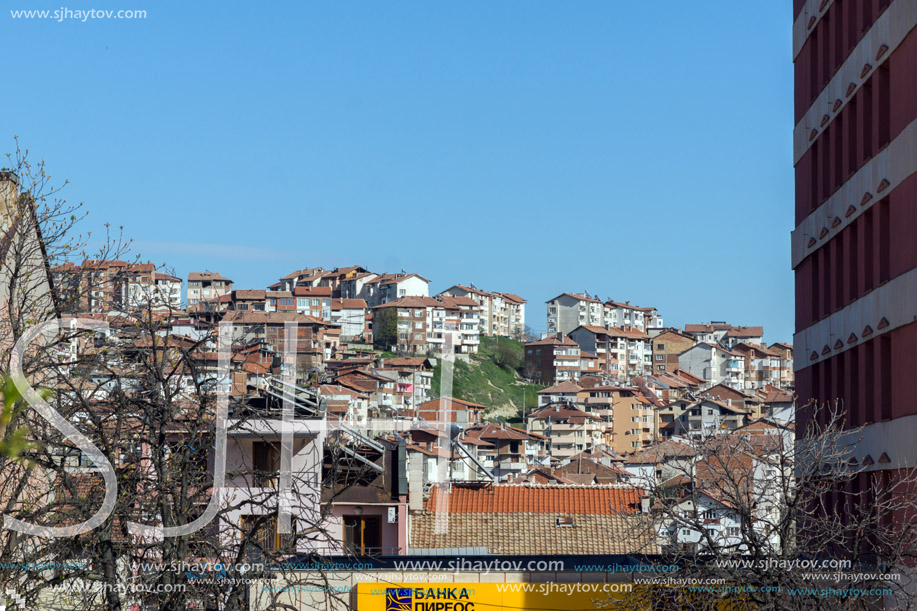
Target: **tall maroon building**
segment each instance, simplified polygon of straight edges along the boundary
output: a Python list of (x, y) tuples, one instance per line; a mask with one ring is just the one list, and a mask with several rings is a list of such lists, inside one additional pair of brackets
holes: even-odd
[[(917, 464), (917, 173), (917, 0), (794, 0), (793, 53), (795, 68), (794, 166), (796, 171), (795, 228), (792, 234), (792, 264), (795, 271), (796, 307), (795, 361), (797, 392), (801, 402), (843, 400), (850, 426), (867, 425), (856, 458), (878, 477), (889, 478), (898, 466)], [(857, 485), (865, 486), (871, 476), (863, 472)]]

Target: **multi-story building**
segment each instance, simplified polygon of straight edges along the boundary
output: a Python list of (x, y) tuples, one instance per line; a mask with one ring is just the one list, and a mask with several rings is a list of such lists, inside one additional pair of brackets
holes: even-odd
[[(469, 297), (404, 297), (373, 307), (373, 336), (380, 341), (386, 341), (386, 333), (394, 330), (397, 334), (393, 344), (385, 347), (392, 348), (402, 353), (419, 354), (443, 352), (447, 337), (451, 332), (454, 351), (459, 354), (476, 353), (480, 342), (480, 306)], [(394, 325), (394, 329), (385, 329), (389, 325)]]
[(193, 272), (188, 275), (187, 296), (187, 305), (190, 306), (194, 305), (201, 301), (218, 298), (231, 292), (233, 288), (233, 281), (216, 272)]
[[(917, 222), (917, 98), (914, 94), (914, 67), (917, 62), (917, 13), (913, 0), (823, 2), (794, 0), (793, 50), (795, 73), (794, 161), (796, 177), (795, 227), (791, 240), (796, 283), (796, 332), (793, 344), (801, 357), (795, 360), (795, 384), (800, 403), (842, 400), (848, 426), (865, 426), (853, 457), (865, 466), (851, 493), (869, 489), (870, 471), (884, 471), (882, 479), (894, 478), (899, 466), (917, 464), (917, 404), (912, 400), (917, 390), (917, 351), (917, 252), (914, 237)], [(803, 434), (809, 411), (801, 410), (796, 430)]]
[(325, 332), (332, 325), (324, 321), (294, 312), (236, 311), (226, 312), (223, 321), (234, 325), (234, 343), (246, 345), (261, 345), (282, 359), (287, 341), (286, 322), (296, 323), (296, 333), (294, 338), (297, 366), (297, 370), (303, 372), (324, 368), (324, 361), (331, 356), (325, 341)]
[(601, 367), (605, 373), (622, 381), (651, 372), (652, 356), (652, 349), (650, 337), (639, 329), (629, 328), (582, 326), (573, 330), (569, 337), (576, 342), (583, 351), (594, 354), (599, 358)]
[[(645, 308), (633, 305), (629, 302), (617, 302), (609, 300), (604, 303), (604, 324), (608, 326), (619, 327), (632, 327), (645, 332), (656, 308)], [(661, 322), (657, 315), (657, 323)]]
[(655, 438), (655, 421), (652, 403), (635, 388), (612, 386), (594, 386), (577, 392), (577, 403), (583, 407), (585, 411), (598, 417), (605, 423), (604, 443), (618, 454), (627, 454), (648, 446)]
[(327, 321), (331, 321), (332, 315), (332, 290), (330, 287), (314, 286), (298, 286), (293, 289), (292, 294), (295, 300), (295, 310), (304, 314)]
[(679, 369), (706, 380), (709, 387), (720, 383), (741, 389), (745, 389), (745, 368), (744, 355), (725, 348), (721, 345), (702, 342), (691, 347), (679, 356)]
[(725, 337), (727, 332), (734, 327), (723, 321), (713, 321), (709, 323), (693, 324), (685, 324), (684, 333), (694, 338), (696, 342), (719, 343), (725, 343)]
[(565, 403), (557, 403), (552, 405), (548, 405), (532, 413), (527, 416), (527, 430), (550, 439), (550, 457), (555, 460), (564, 459), (591, 449), (603, 442), (604, 425), (599, 417), (581, 410)]
[(547, 335), (555, 335), (559, 333), (568, 334), (580, 326), (605, 326), (604, 311), (604, 305), (601, 300), (588, 294), (563, 293), (546, 302), (547, 306)]
[(775, 386), (779, 384), (780, 372), (780, 356), (764, 346), (743, 343), (739, 343), (732, 348), (732, 352), (744, 355), (745, 367), (745, 388), (750, 390), (757, 389), (762, 389), (770, 385)]
[(775, 385), (781, 388), (791, 388), (795, 386), (793, 366), (793, 348), (792, 344), (780, 342), (769, 345), (769, 350), (778, 355), (779, 361), (779, 383)]
[(566, 381), (576, 381), (583, 375), (590, 375), (598, 373), (599, 361), (594, 355), (584, 359), (579, 345), (569, 337), (561, 334), (557, 334), (525, 344), (525, 367), (526, 377), (536, 380), (543, 384), (556, 384)]
[(653, 373), (658, 374), (662, 372), (673, 372), (679, 368), (678, 356), (696, 343), (694, 338), (675, 329), (666, 329), (652, 338), (652, 351)]
[(724, 338), (724, 342), (730, 349), (740, 343), (744, 343), (752, 345), (765, 345), (763, 341), (763, 327), (759, 326), (742, 326), (729, 329), (726, 333)]
[(472, 284), (468, 286), (455, 285), (441, 292), (439, 296), (469, 297), (481, 306), (482, 320), (482, 333), (487, 336), (498, 336), (518, 338), (523, 337), (525, 328), (525, 305), (526, 301), (517, 295), (508, 293), (482, 291)]
[(362, 299), (341, 299), (331, 299), (331, 322), (340, 325), (342, 339), (362, 339), (366, 341), (371, 341), (372, 334), (367, 321), (368, 310), (367, 305)]

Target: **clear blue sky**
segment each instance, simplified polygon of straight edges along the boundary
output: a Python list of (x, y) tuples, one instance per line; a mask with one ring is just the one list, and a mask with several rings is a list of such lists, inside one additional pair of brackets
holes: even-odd
[(545, 329), (544, 301), (563, 291), (583, 291), (659, 308), (669, 325), (715, 320), (764, 325), (769, 341), (792, 339), (793, 288), (788, 243), (793, 218), (791, 2), (763, 0), (647, 3), (614, 1), (330, 2), (175, 2), (159, 0), (94, 0), (68, 9), (146, 9), (145, 20), (13, 20), (8, 9), (60, 9), (46, 0), (6, 0), (0, 18), (4, 89), (0, 97), (0, 151), (11, 151), (14, 135), (48, 163), (54, 177), (71, 179), (67, 199), (85, 202), (92, 215), (85, 228), (97, 229), (106, 221), (123, 226), (146, 260), (166, 262), (181, 275), (207, 268), (230, 276), (240, 288), (264, 287), (295, 268), (360, 264), (378, 271), (414, 270), (430, 278), (435, 292), (457, 283), (517, 293), (528, 299), (528, 319), (535, 329)]

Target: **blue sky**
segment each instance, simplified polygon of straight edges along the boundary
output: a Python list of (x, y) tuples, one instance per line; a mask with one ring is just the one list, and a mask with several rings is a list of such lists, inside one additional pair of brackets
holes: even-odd
[(146, 20), (13, 20), (8, 9), (61, 9), (61, 2), (6, 0), (0, 20), (6, 91), (0, 98), (0, 152), (12, 151), (14, 134), (68, 186), (67, 199), (85, 202), (91, 213), (85, 229), (121, 224), (145, 259), (167, 263), (183, 276), (206, 268), (230, 276), (240, 288), (264, 287), (295, 268), (360, 264), (381, 272), (405, 269), (427, 275), (435, 292), (459, 282), (520, 294), (529, 300), (528, 319), (535, 329), (545, 328), (544, 301), (563, 291), (582, 291), (659, 308), (668, 325), (715, 320), (764, 325), (769, 341), (792, 339), (793, 288), (788, 246), (793, 214), (791, 8), (789, 1), (623, 2), (289, 2), (253, 3), (99, 0), (67, 9), (146, 9)]

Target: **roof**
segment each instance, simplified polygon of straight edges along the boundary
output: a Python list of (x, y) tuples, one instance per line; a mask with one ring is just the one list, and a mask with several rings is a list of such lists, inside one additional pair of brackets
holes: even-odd
[(414, 368), (423, 366), (425, 363), (430, 364), (428, 357), (397, 357), (395, 358), (388, 358), (382, 359), (382, 366), (387, 368), (408, 367)]
[(719, 330), (728, 330), (732, 328), (732, 325), (725, 323), (705, 323), (701, 324), (685, 324), (684, 329), (686, 333), (708, 333)]
[(526, 343), (525, 346), (559, 346), (563, 345), (568, 346), (578, 346), (578, 344), (567, 336), (561, 334), (560, 338), (556, 335), (552, 335), (548, 337), (530, 342)]
[[(605, 486), (553, 486), (497, 484), (482, 487), (453, 484), (447, 509), (450, 514), (497, 513), (550, 513), (590, 515), (612, 515), (622, 512), (635, 511), (643, 494), (641, 489), (630, 487), (609, 485)], [(436, 511), (438, 494), (431, 494), (425, 505), (425, 510)]]
[(571, 297), (577, 300), (583, 301), (587, 301), (596, 303), (601, 304), (603, 303), (600, 299), (586, 295), (587, 294), (580, 294), (565, 292), (545, 302), (545, 303), (549, 303), (558, 299), (565, 296)]
[[(421, 403), (417, 407), (417, 411), (437, 411), (441, 409), (442, 402), (444, 402), (446, 398), (438, 398)], [(456, 398), (451, 398), (450, 401), (452, 405), (466, 408), (467, 409), (475, 409), (484, 410), (488, 409), (486, 406), (461, 400)], [(386, 359), (386, 361), (396, 360), (394, 359)], [(417, 357), (424, 361), (422, 357)]]
[(557, 405), (550, 405), (528, 415), (529, 418), (538, 420), (557, 419), (565, 419), (582, 422), (589, 420), (600, 420), (599, 417), (576, 408)]
[(367, 310), (367, 303), (362, 299), (332, 299), (331, 306), (333, 311), (337, 311), (345, 309), (356, 309)]
[(330, 323), (317, 318), (296, 312), (290, 311), (270, 312), (248, 311), (242, 311), (240, 310), (227, 312), (223, 319), (224, 322), (236, 322), (242, 324), (279, 324), (287, 322), (297, 322), (303, 324), (312, 324), (317, 325), (330, 326)]
[(526, 303), (525, 299), (515, 294), (509, 293), (498, 292), (497, 294), (501, 295), (505, 299), (519, 304)]
[(264, 289), (238, 289), (231, 292), (231, 294), (233, 299), (253, 299), (262, 300), (266, 299), (266, 295), (267, 291)]
[[(625, 486), (506, 484), (482, 486), (453, 484), (450, 493), (434, 489), (426, 500), (424, 510), (412, 516), (410, 539), (413, 547), (422, 549), (468, 547), (486, 547), (489, 553), (513, 555), (654, 553), (658, 552), (653, 529), (648, 527), (648, 515), (636, 512), (643, 490)], [(444, 533), (434, 534), (442, 530), (443, 524), (435, 511), (439, 497), (448, 494), (448, 520)], [(573, 526), (557, 527), (557, 518), (572, 518)]]
[(582, 325), (572, 331), (572, 333), (581, 328), (589, 331), (597, 335), (606, 335), (610, 337), (620, 337), (634, 339), (650, 339), (647, 334), (634, 328), (605, 327)]
[(229, 279), (224, 277), (220, 274), (216, 272), (190, 272), (188, 278), (189, 281), (218, 281), (233, 282)]
[(630, 464), (656, 464), (670, 458), (682, 458), (693, 457), (696, 452), (692, 447), (682, 442), (673, 439), (660, 442), (649, 447), (638, 450), (625, 458), (625, 463)]
[(293, 291), (293, 295), (300, 296), (332, 297), (332, 289), (328, 287), (296, 286)]
[(486, 423), (484, 424), (479, 424), (469, 427), (465, 430), (466, 436), (480, 438), (486, 440), (545, 440), (548, 438), (539, 434), (533, 433), (505, 424)]
[(565, 381), (540, 391), (536, 394), (543, 395), (571, 393), (576, 393), (584, 389), (573, 381)]
[(742, 338), (750, 338), (763, 336), (763, 326), (743, 326), (741, 327), (734, 327), (728, 330), (725, 337)]

